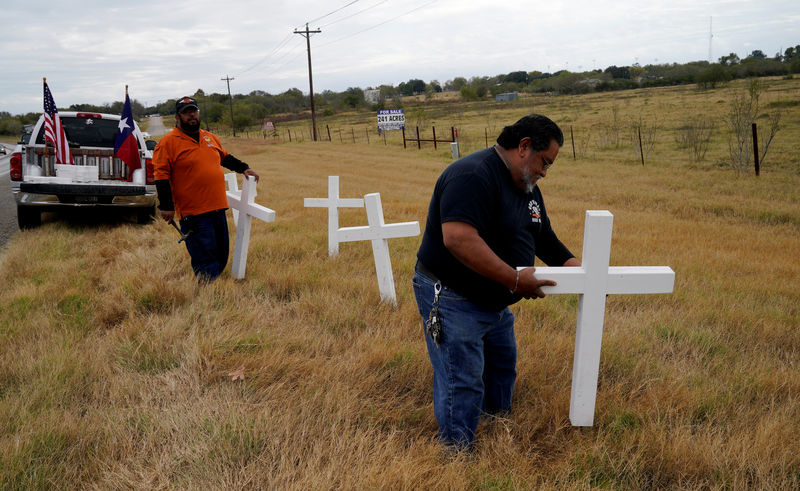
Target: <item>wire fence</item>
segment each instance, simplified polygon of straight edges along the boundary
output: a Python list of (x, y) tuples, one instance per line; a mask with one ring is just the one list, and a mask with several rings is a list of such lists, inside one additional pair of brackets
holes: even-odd
[[(496, 138), (495, 130), (488, 127), (472, 127), (464, 128), (448, 127), (444, 129), (433, 126), (426, 129), (416, 127), (403, 130), (380, 131), (373, 125), (353, 125), (333, 126), (325, 124), (317, 127), (317, 141), (343, 145), (377, 145), (401, 148), (408, 150), (423, 150), (451, 157), (468, 154), (495, 144)], [(285, 144), (309, 143), (314, 141), (312, 125), (294, 125), (269, 130), (259, 129), (250, 129), (236, 132), (235, 138), (257, 140)], [(593, 140), (593, 129), (580, 129), (570, 126), (565, 128), (565, 138), (564, 147), (565, 155), (574, 159), (587, 157), (590, 152), (590, 143), (601, 144)], [(233, 132), (228, 128), (210, 129), (220, 137), (234, 137)], [(621, 148), (627, 145), (619, 143), (605, 147)], [(457, 154), (450, 144), (457, 143)]]

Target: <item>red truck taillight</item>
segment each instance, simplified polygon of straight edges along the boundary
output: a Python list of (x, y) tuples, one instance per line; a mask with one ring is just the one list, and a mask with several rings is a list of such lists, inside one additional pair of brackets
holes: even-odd
[(154, 170), (152, 162), (152, 159), (146, 159), (145, 161), (146, 179), (146, 184), (151, 185), (149, 184), (154, 184), (155, 180), (154, 179)]
[(10, 167), (9, 174), (12, 181), (22, 181), (22, 159), (20, 153), (13, 153), (10, 159)]

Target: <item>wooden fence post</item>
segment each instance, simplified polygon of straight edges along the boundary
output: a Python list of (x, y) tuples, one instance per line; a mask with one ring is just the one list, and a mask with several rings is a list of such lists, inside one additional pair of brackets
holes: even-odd
[(405, 132), (405, 128), (403, 126), (402, 130), (403, 142), (404, 149), (406, 149), (407, 148)]
[(573, 128), (571, 124), (570, 129), (571, 138), (573, 154), (573, 159), (576, 160), (575, 144), (574, 139), (574, 137)]
[(355, 144), (355, 139), (354, 130), (352, 126), (351, 129), (351, 133), (353, 144)]
[(370, 144), (369, 136), (369, 132), (368, 128), (365, 128), (365, 132), (368, 145)]
[(639, 143), (641, 160), (643, 167), (644, 165), (644, 158), (642, 145), (641, 134), (641, 129), (637, 127)]
[(436, 137), (435, 126), (432, 127), (433, 131), (433, 138), (434, 148), (438, 150), (437, 145)]
[(758, 176), (760, 175), (760, 168), (758, 150), (757, 124), (754, 122), (752, 125), (753, 149), (754, 153), (754, 157), (755, 175)]
[(418, 126), (416, 126), (416, 136), (418, 145), (418, 149), (422, 150), (421, 149), (421, 144), (419, 130)]

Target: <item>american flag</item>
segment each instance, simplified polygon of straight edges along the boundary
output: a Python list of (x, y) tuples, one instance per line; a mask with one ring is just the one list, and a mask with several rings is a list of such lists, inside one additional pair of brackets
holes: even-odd
[(64, 130), (61, 123), (56, 106), (50, 91), (46, 82), (44, 82), (44, 112), (45, 138), (54, 145), (56, 152), (56, 163), (63, 164), (73, 164), (73, 159)]

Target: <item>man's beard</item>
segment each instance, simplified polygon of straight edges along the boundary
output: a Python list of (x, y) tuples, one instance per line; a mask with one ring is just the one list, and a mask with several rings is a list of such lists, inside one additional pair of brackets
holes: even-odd
[(188, 133), (198, 133), (200, 128), (200, 124), (198, 120), (197, 122), (189, 123), (182, 123), (182, 128)]
[(525, 187), (526, 193), (532, 193), (536, 187), (537, 179), (533, 175), (527, 168), (522, 171), (522, 181)]

